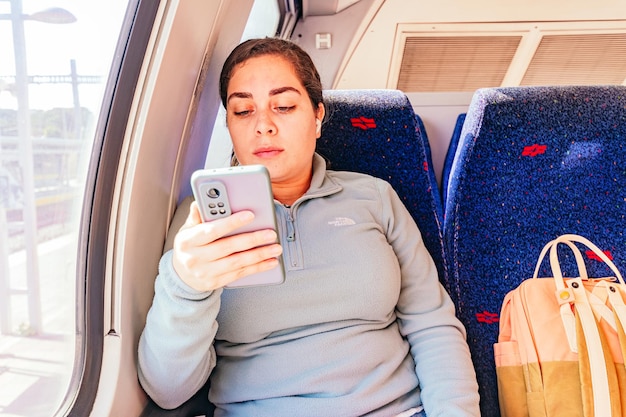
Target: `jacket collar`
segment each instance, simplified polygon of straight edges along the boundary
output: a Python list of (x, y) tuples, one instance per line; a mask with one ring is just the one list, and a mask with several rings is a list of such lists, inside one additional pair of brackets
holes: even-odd
[(295, 205), (303, 201), (319, 197), (323, 197), (337, 193), (343, 189), (332, 177), (328, 175), (329, 172), (326, 168), (326, 162), (323, 157), (316, 153), (313, 155), (313, 171), (310, 186), (306, 193), (297, 200), (294, 204)]

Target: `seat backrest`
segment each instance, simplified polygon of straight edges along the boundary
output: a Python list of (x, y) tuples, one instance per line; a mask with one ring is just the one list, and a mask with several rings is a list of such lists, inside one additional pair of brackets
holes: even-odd
[(328, 90), (324, 92), (327, 117), (322, 129), (322, 134), (317, 143), (317, 151), (329, 161), (330, 169), (352, 171), (365, 173), (388, 181), (396, 191), (415, 220), (422, 234), (425, 244), (437, 266), (441, 282), (447, 287), (444, 261), (442, 233), (442, 206), (432, 165), (430, 150), (427, 140), (407, 96), (398, 90)]
[(460, 113), (457, 117), (452, 135), (445, 157), (442, 170), (441, 191), (444, 206), (443, 210), (445, 214), (445, 205), (447, 194), (448, 184), (450, 173), (458, 145), (461, 132), (465, 119), (467, 113)]
[[(626, 271), (626, 86), (519, 87), (483, 89), (476, 92), (469, 107), (452, 167), (445, 206), (444, 235), (450, 278), (456, 298), (458, 315), (465, 325), (480, 387), (482, 417), (499, 417), (493, 345), (497, 341), (499, 312), (505, 294), (533, 274), (536, 261), (544, 244), (562, 234), (575, 233), (586, 237), (612, 256), (616, 265)], [(590, 257), (587, 261), (590, 276), (613, 275)], [(570, 276), (578, 275), (570, 256), (563, 271)], [(552, 276), (549, 266), (544, 265), (539, 276)]]

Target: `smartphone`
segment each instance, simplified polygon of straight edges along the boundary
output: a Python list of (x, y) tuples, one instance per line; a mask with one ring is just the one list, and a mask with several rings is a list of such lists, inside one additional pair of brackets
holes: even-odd
[[(235, 234), (265, 229), (272, 229), (278, 232), (273, 195), (268, 170), (262, 165), (243, 165), (231, 167), (197, 170), (192, 174), (191, 185), (194, 196), (198, 204), (203, 221), (212, 221), (243, 210), (251, 210), (255, 215), (253, 222), (230, 233)], [(267, 285), (274, 285), (283, 283), (285, 279), (284, 264), (280, 255), (278, 266), (270, 270), (250, 275), (228, 284), (225, 288), (232, 288)]]

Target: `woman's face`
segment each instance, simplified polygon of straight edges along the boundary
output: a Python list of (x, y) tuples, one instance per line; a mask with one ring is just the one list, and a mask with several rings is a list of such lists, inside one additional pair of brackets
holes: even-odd
[(307, 187), (311, 176), (312, 159), (315, 149), (316, 140), (319, 136), (316, 125), (316, 119), (322, 120), (324, 113), (323, 105), (314, 110), (305, 88), (296, 75), (290, 62), (278, 55), (264, 55), (247, 60), (234, 68), (227, 90), (227, 123), (236, 156), (242, 165), (261, 164), (267, 167), (275, 190), (279, 186), (287, 187), (305, 182)]

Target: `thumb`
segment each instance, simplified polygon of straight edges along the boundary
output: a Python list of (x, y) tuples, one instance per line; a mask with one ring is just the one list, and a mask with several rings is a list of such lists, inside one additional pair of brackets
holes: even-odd
[(198, 205), (196, 201), (193, 201), (190, 206), (189, 211), (189, 213), (184, 225), (185, 228), (194, 226), (199, 224), (202, 223), (202, 220)]

